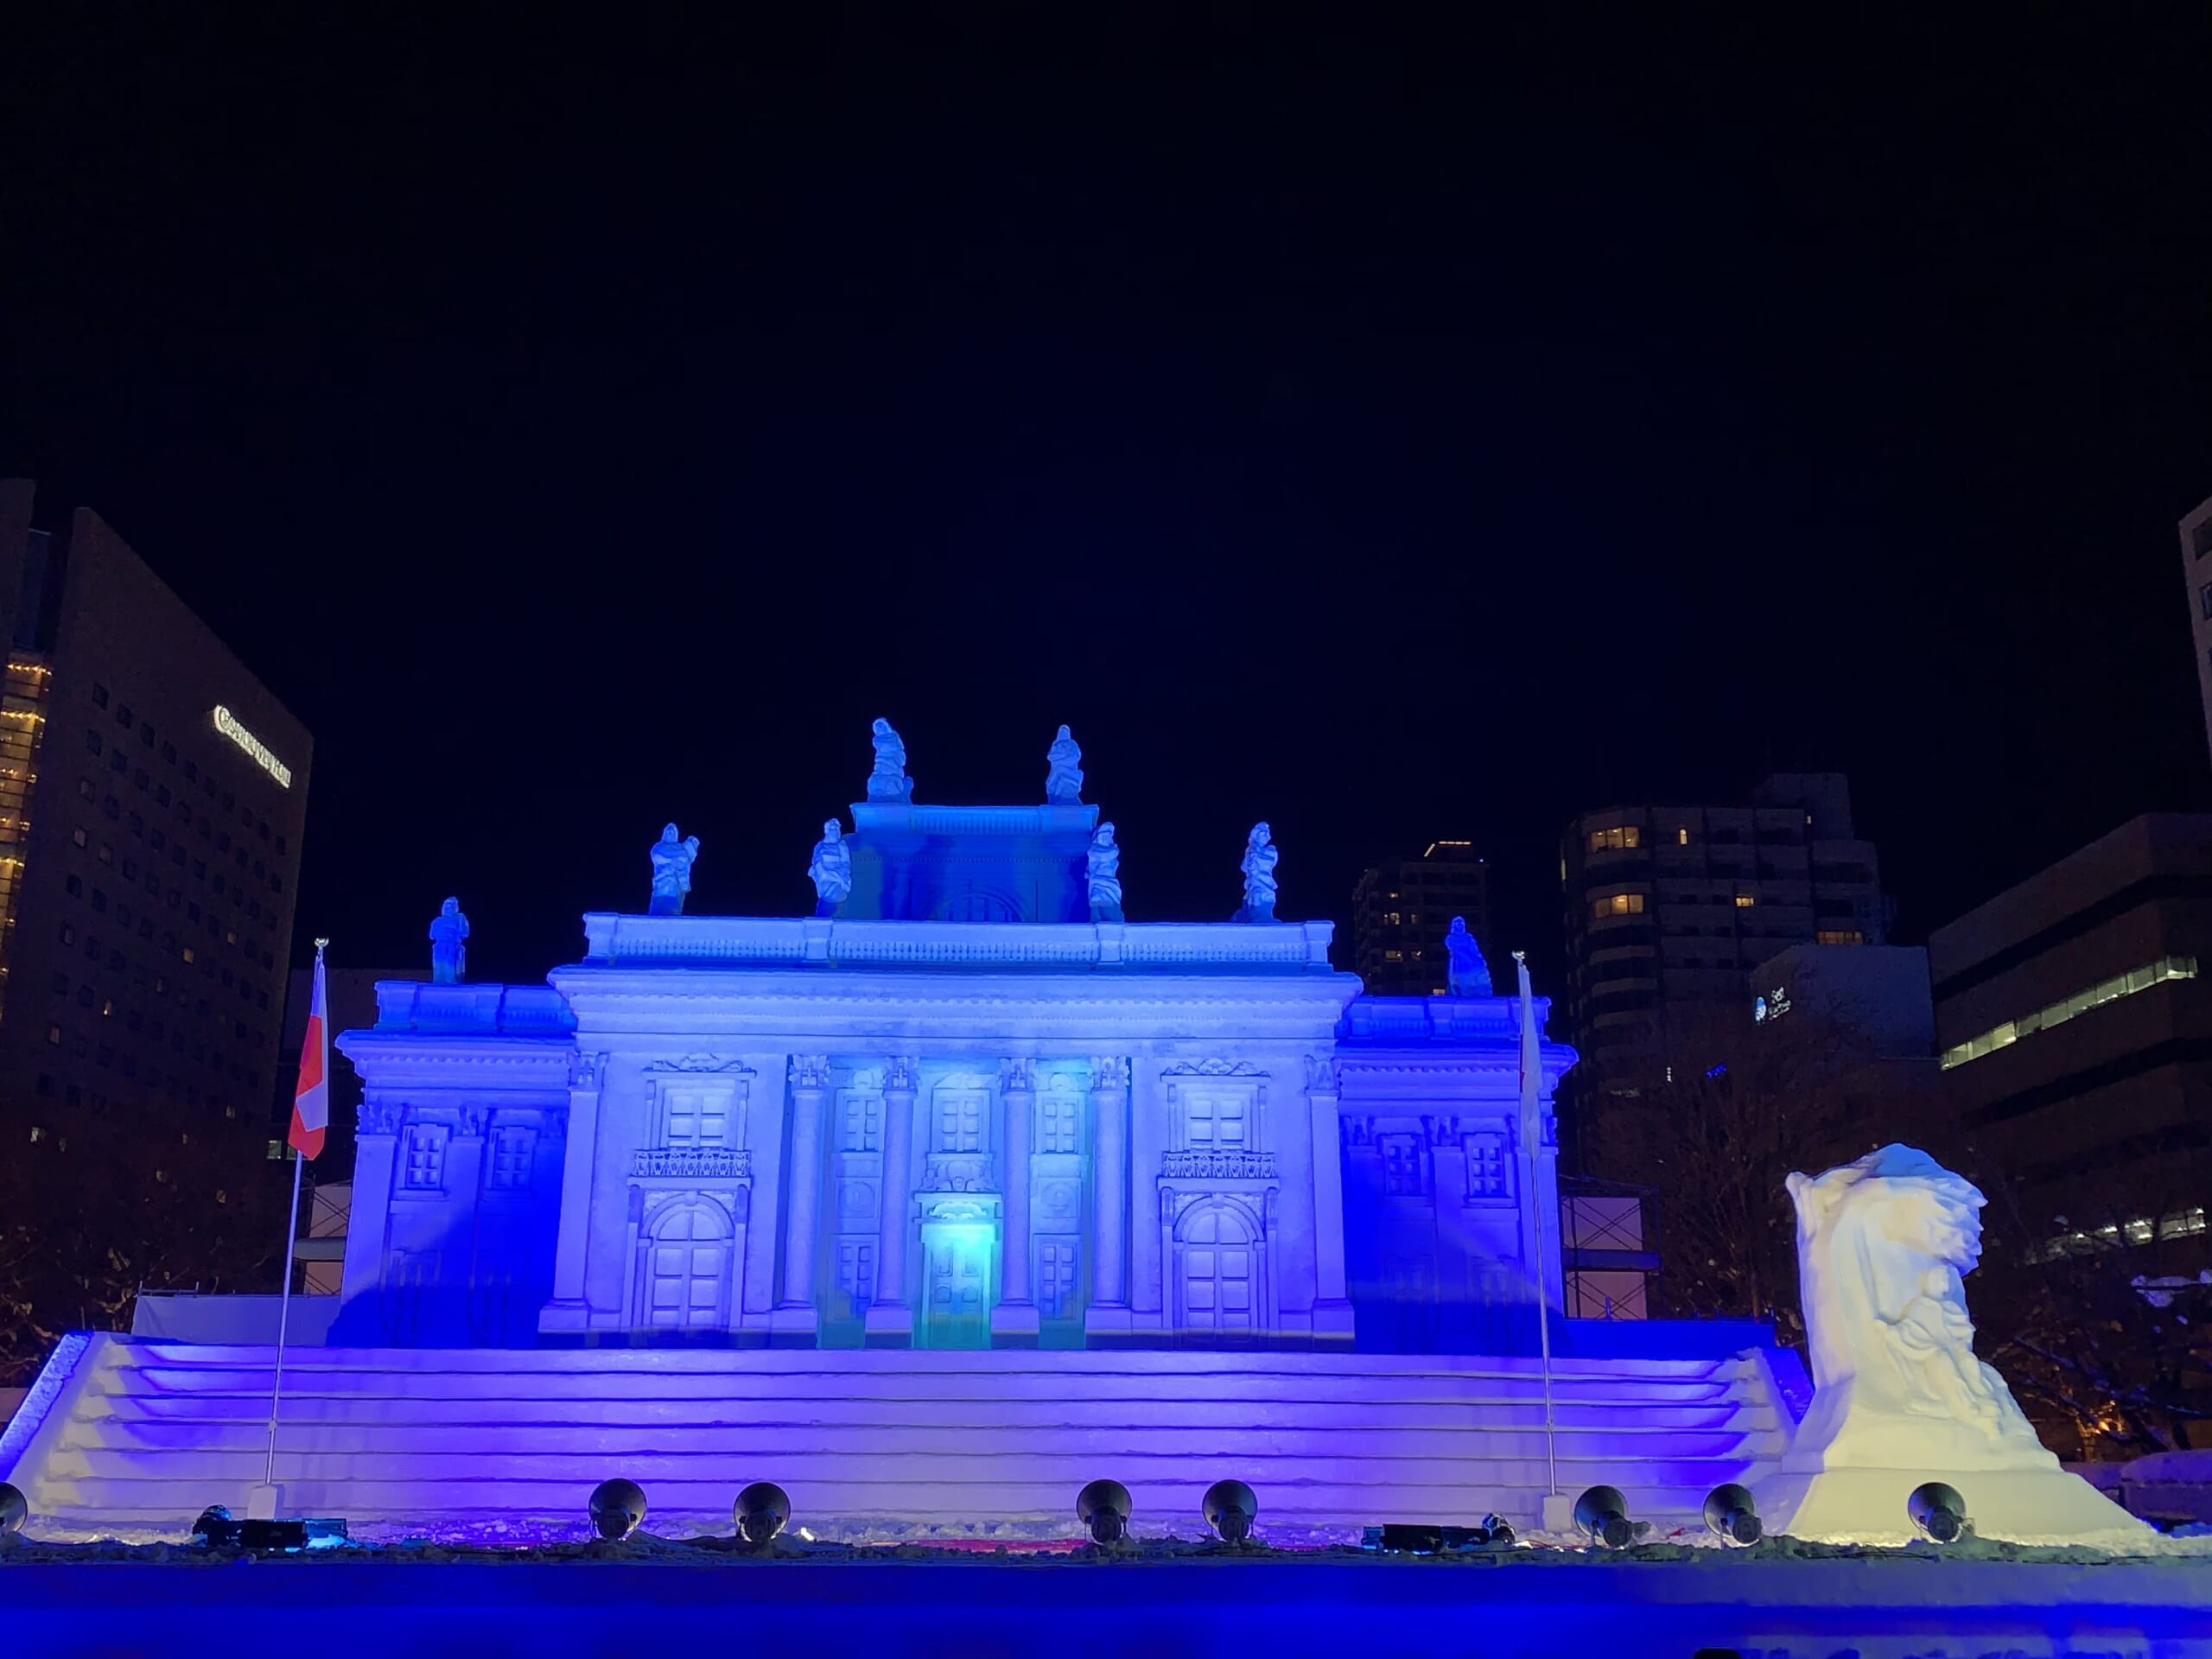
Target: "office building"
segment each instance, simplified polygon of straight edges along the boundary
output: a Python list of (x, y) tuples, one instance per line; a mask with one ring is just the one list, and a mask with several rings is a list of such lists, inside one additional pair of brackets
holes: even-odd
[(2189, 598), (2196, 666), (2209, 742), (2212, 744), (2212, 499), (2205, 500), (2182, 518), (2178, 526), (2182, 560)]
[(1354, 966), (1370, 994), (1380, 995), (1443, 995), (1446, 988), (1447, 960), (1442, 943), (1452, 917), (1462, 916), (1497, 972), (1489, 923), (1486, 865), (1468, 840), (1433, 841), (1418, 858), (1394, 858), (1364, 870), (1353, 894)]
[(32, 528), (33, 486), (0, 481), (0, 634), (10, 642), (0, 704), (0, 1112), (61, 1135), (81, 1112), (112, 1108), (140, 1124), (156, 1113), (190, 1123), (210, 1116), (257, 1128), (274, 1078), (311, 756), (308, 731), (99, 517), (79, 509), (62, 535)]
[(1883, 944), (1891, 910), (1881, 892), (1876, 849), (1856, 834), (1846, 779), (1838, 774), (1795, 773), (1770, 777), (1741, 805), (1621, 805), (1585, 814), (1567, 826), (1561, 857), (1567, 957), (1565, 1027), (1584, 1059), (1571, 1076), (1570, 1099), (1580, 1103), (1654, 1058), (1668, 1018), (1688, 1008), (1740, 1007), (1749, 970), (1789, 944), (1867, 945)]
[(1927, 950), (1917, 946), (1799, 944), (1786, 947), (1748, 972), (1749, 1014), (1754, 1023), (1782, 1028), (1790, 1020), (1819, 1020), (1833, 1027), (1859, 1046), (1869, 1059), (1933, 1062), (1935, 1031)]
[(1994, 1189), (2000, 1179), (2018, 1193), (2023, 1225), (2047, 1231), (2046, 1245), (2202, 1239), (2212, 1179), (2212, 990), (2200, 969), (2212, 957), (2212, 816), (2152, 814), (2139, 817), (1932, 933), (1929, 947), (1937, 1043), (1968, 1166)]

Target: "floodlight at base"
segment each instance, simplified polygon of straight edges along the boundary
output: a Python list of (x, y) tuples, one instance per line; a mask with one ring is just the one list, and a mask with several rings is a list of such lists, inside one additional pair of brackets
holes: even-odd
[(740, 1492), (733, 1513), (738, 1535), (746, 1544), (757, 1548), (768, 1544), (784, 1529), (791, 1511), (790, 1498), (780, 1486), (766, 1481), (751, 1483)]
[(1513, 1546), (1516, 1538), (1516, 1530), (1508, 1520), (1501, 1515), (1491, 1513), (1484, 1517), (1481, 1529), (1487, 1535), (1488, 1542), (1494, 1547), (1504, 1548)]
[(1095, 1544), (1107, 1545), (1120, 1542), (1125, 1538), (1133, 1505), (1127, 1488), (1116, 1480), (1101, 1478), (1087, 1484), (1077, 1496), (1077, 1516)]
[(1256, 1515), (1256, 1497), (1250, 1486), (1236, 1479), (1224, 1479), (1212, 1484), (1203, 1496), (1201, 1509), (1203, 1519), (1222, 1541), (1234, 1545), (1248, 1542)]
[(637, 1483), (618, 1477), (601, 1483), (591, 1493), (588, 1506), (588, 1518), (599, 1537), (610, 1541), (626, 1540), (641, 1526), (648, 1511), (645, 1494)]
[(1972, 1523), (1967, 1515), (1964, 1499), (1957, 1490), (1941, 1481), (1929, 1481), (1916, 1488), (1907, 1498), (1907, 1513), (1915, 1528), (1924, 1536), (1938, 1543), (1952, 1543), (1972, 1530)]
[(28, 1501), (23, 1492), (12, 1484), (0, 1483), (0, 1536), (10, 1535), (20, 1532), (27, 1523), (29, 1516)]
[(1732, 1483), (1715, 1487), (1707, 1497), (1702, 1510), (1707, 1529), (1732, 1547), (1747, 1547), (1758, 1542), (1764, 1535), (1764, 1527), (1757, 1514), (1754, 1496), (1744, 1486)]
[(270, 1483), (257, 1483), (247, 1488), (246, 1504), (246, 1518), (256, 1520), (274, 1519), (279, 1513), (282, 1498), (282, 1485)]
[(1640, 1541), (1650, 1531), (1649, 1522), (1633, 1522), (1628, 1517), (1626, 1500), (1618, 1489), (1605, 1484), (1587, 1489), (1577, 1498), (1573, 1510), (1574, 1525), (1586, 1538), (1608, 1548), (1625, 1548)]

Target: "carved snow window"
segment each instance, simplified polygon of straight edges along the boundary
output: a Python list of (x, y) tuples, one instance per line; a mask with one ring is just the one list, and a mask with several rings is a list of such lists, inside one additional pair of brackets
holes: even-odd
[(409, 1128), (403, 1172), (404, 1186), (410, 1191), (441, 1191), (444, 1188), (446, 1154), (449, 1129), (445, 1125), (416, 1124)]
[(880, 1095), (848, 1090), (840, 1096), (840, 1150), (846, 1152), (879, 1152), (882, 1144), (883, 1104)]
[(1510, 1167), (1504, 1135), (1497, 1132), (1482, 1132), (1468, 1135), (1465, 1141), (1469, 1199), (1481, 1201), (1504, 1201), (1511, 1199)]
[(1039, 1104), (1041, 1123), (1039, 1148), (1046, 1154), (1072, 1153), (1077, 1150), (1080, 1104), (1075, 1097), (1065, 1096), (1047, 1096), (1040, 1098)]
[(529, 1188), (536, 1152), (537, 1130), (525, 1125), (497, 1128), (491, 1137), (488, 1185), (494, 1190), (514, 1191)]
[(1248, 1101), (1240, 1096), (1219, 1095), (1195, 1091), (1186, 1094), (1185, 1143), (1192, 1149), (1244, 1149), (1248, 1145)]
[(725, 1145), (730, 1097), (728, 1090), (665, 1085), (662, 1089), (664, 1144), (671, 1147)]
[(937, 1105), (938, 1153), (975, 1153), (982, 1150), (984, 1098), (979, 1092), (938, 1096)]
[(873, 1301), (875, 1246), (873, 1241), (847, 1240), (839, 1243), (837, 1253), (837, 1287), (846, 1304), (846, 1318), (863, 1317)]
[(1073, 1310), (1077, 1268), (1077, 1249), (1075, 1242), (1046, 1240), (1039, 1245), (1036, 1277), (1037, 1298), (1041, 1317), (1057, 1319), (1069, 1315)]
[(1425, 1197), (1427, 1191), (1427, 1172), (1420, 1137), (1410, 1134), (1389, 1134), (1378, 1137), (1378, 1147), (1382, 1156), (1384, 1192), (1387, 1197)]

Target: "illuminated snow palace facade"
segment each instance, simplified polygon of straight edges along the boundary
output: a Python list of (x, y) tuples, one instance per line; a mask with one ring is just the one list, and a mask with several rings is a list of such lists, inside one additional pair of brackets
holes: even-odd
[[(1065, 1535), (1076, 1489), (1104, 1472), (1135, 1493), (1140, 1531), (1189, 1524), (1208, 1483), (1233, 1476), (1263, 1491), (1270, 1536), (1347, 1539), (1378, 1518), (1459, 1522), (1498, 1510), (1529, 1525), (1599, 1474), (1653, 1516), (1694, 1516), (1711, 1487), (1773, 1467), (1803, 1406), (1801, 1370), (1761, 1325), (1562, 1320), (1550, 1097), (1572, 1052), (1541, 1040), (1541, 1001), (1494, 995), (1470, 935), (1455, 934), (1452, 996), (1376, 999), (1329, 963), (1330, 925), (1276, 920), (1272, 835), (1255, 825), (1243, 852), (1243, 906), (1222, 924), (1126, 921), (1113, 829), (1084, 803), (1064, 729), (1042, 805), (917, 805), (896, 734), (880, 721), (868, 797), (814, 848), (815, 914), (758, 918), (683, 914), (698, 840), (660, 837), (645, 913), (587, 915), (584, 958), (536, 986), (467, 983), (459, 906), (432, 923), (434, 982), (385, 982), (376, 1023), (336, 1039), (365, 1087), (339, 1305), (295, 1307), (276, 1426), (274, 1299), (188, 1297), (144, 1306), (137, 1332), (67, 1335), (0, 1441), (0, 1462), (50, 1536), (178, 1531), (207, 1503), (272, 1503), (398, 1535), (572, 1536), (585, 1493), (615, 1471), (646, 1485), (658, 1525), (722, 1529), (746, 1481), (776, 1479), (818, 1536)], [(1538, 1295), (1549, 1304), (1550, 1370), (1539, 1360)]]
[[(1329, 923), (1145, 924), (1089, 919), (1084, 861), (1098, 827), (1096, 806), (937, 807), (893, 801), (854, 807), (853, 886), (831, 914), (799, 918), (590, 914), (584, 960), (535, 985), (385, 983), (377, 1026), (338, 1039), (365, 1085), (341, 1306), (333, 1343), (454, 1346), (611, 1342), (842, 1348), (1155, 1347), (1494, 1351), (1526, 1345), (1539, 1279), (1559, 1302), (1557, 1235), (1535, 1220), (1555, 1211), (1553, 1145), (1520, 1140), (1517, 1006), (1511, 997), (1372, 999), (1329, 963)], [(1570, 1050), (1541, 1046), (1543, 1121)]]

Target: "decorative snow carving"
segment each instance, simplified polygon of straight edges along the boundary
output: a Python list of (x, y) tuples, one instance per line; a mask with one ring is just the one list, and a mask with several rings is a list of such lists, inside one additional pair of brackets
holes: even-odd
[(1249, 1062), (1241, 1060), (1206, 1059), (1195, 1062), (1179, 1061), (1163, 1068), (1160, 1076), (1164, 1077), (1266, 1077), (1268, 1074)]
[(1246, 1151), (1224, 1150), (1169, 1151), (1163, 1155), (1162, 1179), (1180, 1180), (1197, 1179), (1270, 1180), (1275, 1179), (1275, 1160), (1273, 1154)]
[(1792, 1463), (1816, 1458), (1824, 1467), (1847, 1465), (1986, 1470), (2055, 1467), (2056, 1459), (2041, 1445), (1999, 1373), (1975, 1357), (1961, 1279), (1980, 1260), (1981, 1192), (1917, 1149), (1892, 1144), (1814, 1179), (1793, 1173), (1785, 1184), (1796, 1206), (1801, 1280), (1816, 1395), (1793, 1448)]
[(1092, 1090), (1128, 1089), (1130, 1078), (1129, 1060), (1122, 1057), (1094, 1057), (1090, 1062)]
[(639, 1149), (635, 1154), (632, 1173), (639, 1177), (655, 1179), (745, 1179), (751, 1175), (749, 1149), (708, 1147)]
[(917, 1062), (912, 1057), (894, 1057), (888, 1061), (885, 1070), (884, 1089), (887, 1091), (898, 1090), (911, 1093), (918, 1087), (918, 1070)]
[(1308, 1093), (1335, 1096), (1340, 1092), (1339, 1063), (1333, 1055), (1307, 1055), (1305, 1059)]
[(805, 1089), (826, 1089), (830, 1083), (830, 1067), (828, 1057), (823, 1055), (794, 1055), (790, 1062), (790, 1080), (793, 1087)]
[(1002, 1059), (1000, 1069), (1000, 1086), (1002, 1093), (1034, 1092), (1036, 1086), (1034, 1061), (1026, 1058)]
[(722, 1058), (708, 1053), (696, 1053), (674, 1058), (652, 1062), (644, 1069), (647, 1073), (723, 1073), (744, 1076), (751, 1076), (750, 1070), (741, 1060)]

